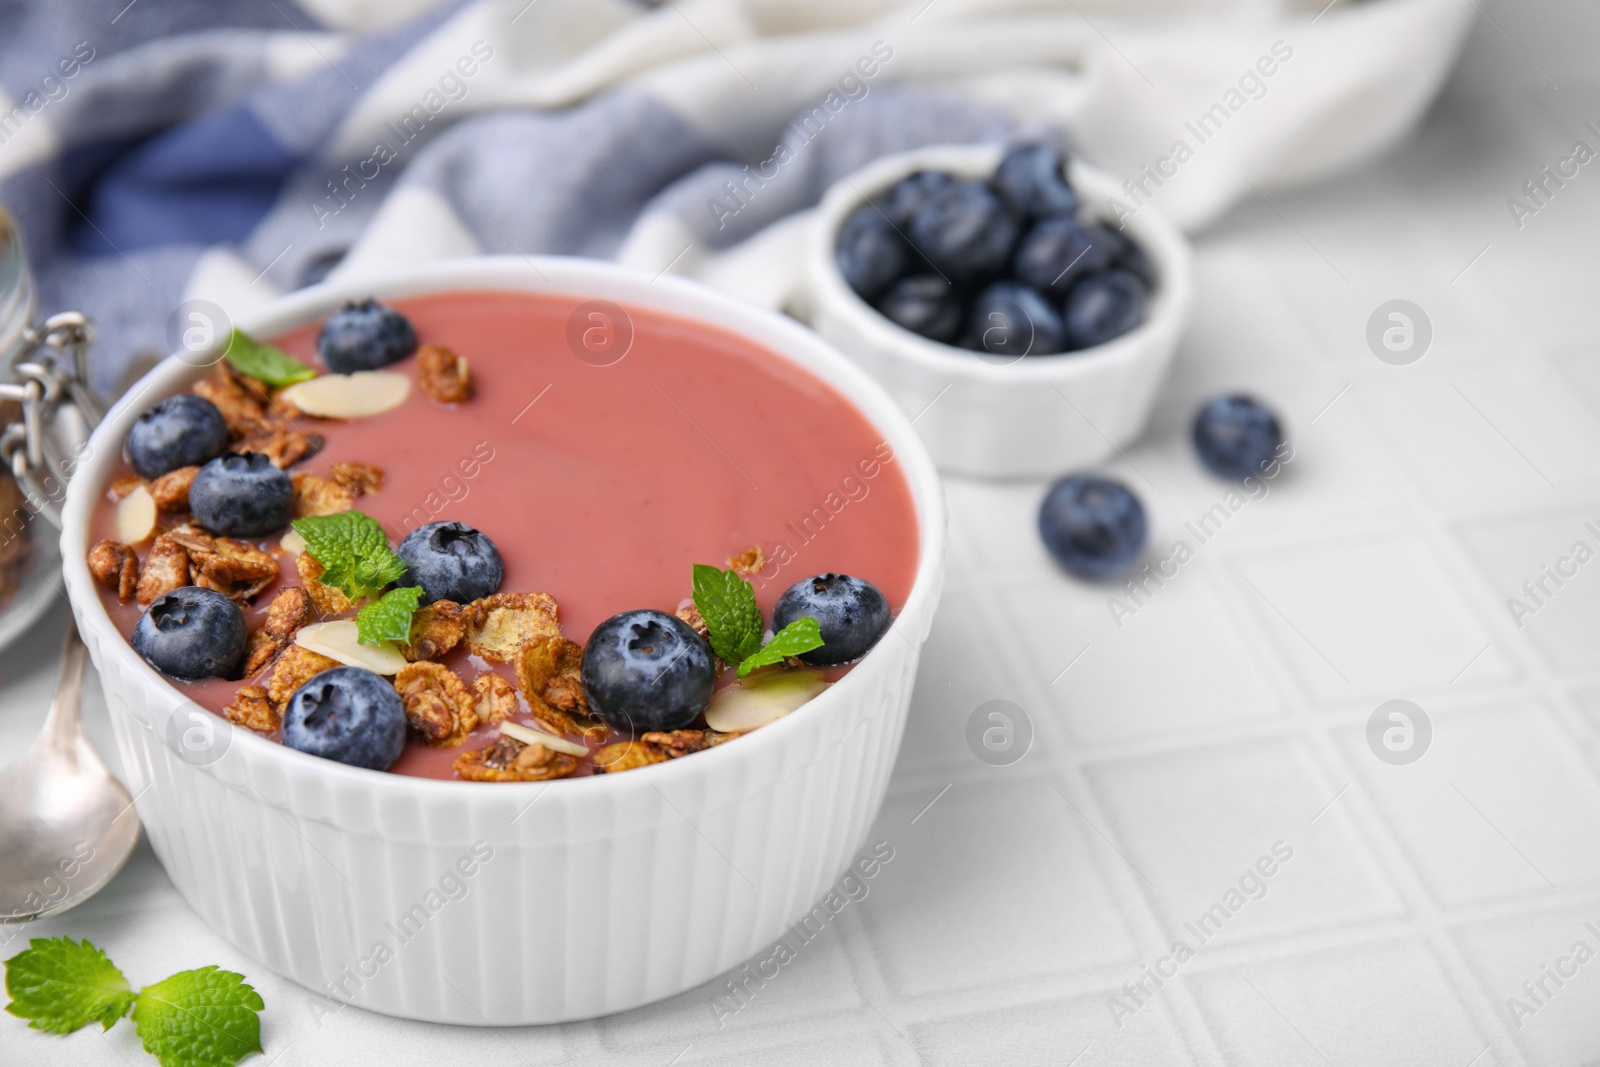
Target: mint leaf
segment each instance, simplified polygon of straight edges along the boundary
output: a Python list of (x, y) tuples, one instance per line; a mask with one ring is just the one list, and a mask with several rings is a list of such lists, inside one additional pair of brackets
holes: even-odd
[(724, 571), (711, 565), (693, 564), (693, 602), (708, 627), (709, 641), (714, 652), (728, 664), (736, 666), (760, 648), (763, 624), (752, 586), (733, 570)]
[(156, 1057), (163, 1067), (229, 1067), (250, 1053), (261, 1052), (259, 1012), (265, 1008), (261, 997), (239, 974), (209, 966), (181, 972), (140, 990), (131, 1015), (145, 1050)]
[(738, 667), (738, 676), (742, 678), (757, 668), (780, 663), (785, 659), (821, 647), (823, 642), (817, 620), (810, 617), (802, 617), (795, 620), (778, 632), (765, 646), (742, 661)]
[(314, 370), (275, 347), (255, 341), (236, 327), (230, 337), (223, 357), (239, 372), (275, 387), (286, 386), (315, 377)]
[(68, 1034), (91, 1022), (99, 1022), (106, 1030), (127, 1013), (135, 998), (128, 981), (103, 952), (86, 940), (77, 943), (67, 937), (30, 939), (29, 948), (6, 960), (6, 989), (11, 998), (5, 1011), (28, 1021), (31, 1028), (57, 1034)]
[(364, 644), (375, 645), (388, 641), (405, 643), (409, 640), (413, 616), (423, 591), (420, 586), (392, 589), (380, 598), (362, 607), (357, 614), (358, 640)]
[(403, 576), (406, 569), (404, 562), (390, 550), (386, 534), (378, 522), (358, 511), (353, 510), (333, 515), (312, 516), (294, 520), (291, 525), (306, 541), (307, 551), (325, 570), (319, 581), (344, 591), (352, 600), (375, 598), (383, 588)]

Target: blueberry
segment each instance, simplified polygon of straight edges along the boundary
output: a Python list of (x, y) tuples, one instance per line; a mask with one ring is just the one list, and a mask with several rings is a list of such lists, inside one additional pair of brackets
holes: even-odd
[(287, 747), (352, 766), (382, 771), (388, 769), (399, 757), (405, 745), (406, 722), (403, 704), (393, 684), (373, 671), (347, 666), (329, 668), (311, 677), (292, 694), (282, 718), (282, 740)]
[(1058, 312), (1033, 288), (1016, 282), (1002, 281), (993, 284), (979, 294), (974, 301), (970, 318), (969, 336), (975, 335), (982, 350), (994, 355), (1017, 357), (1061, 352), (1065, 345), (1064, 325)]
[(425, 525), (407, 533), (395, 552), (407, 565), (407, 573), (397, 584), (401, 586), (421, 586), (424, 592), (421, 603), (426, 604), (441, 599), (463, 604), (495, 593), (500, 587), (504, 574), (502, 559), (493, 541), (480, 531), (455, 521), (442, 521)]
[(137, 622), (131, 638), (132, 648), (152, 666), (168, 675), (188, 680), (212, 677), (237, 678), (245, 656), (247, 637), (244, 619), (238, 606), (222, 593), (194, 586), (185, 586), (170, 591), (154, 601)]
[(918, 171), (897, 182), (877, 198), (877, 203), (886, 217), (895, 227), (903, 232), (909, 227), (913, 217), (932, 194), (953, 183), (955, 179), (946, 173), (937, 171)]
[(1134, 275), (1149, 289), (1154, 289), (1156, 281), (1156, 272), (1153, 264), (1142, 247), (1135, 242), (1124, 232), (1110, 226), (1099, 227), (1101, 233), (1111, 240), (1114, 249), (1112, 265), (1128, 271)]
[(999, 273), (1009, 261), (1019, 233), (1018, 223), (992, 189), (982, 181), (951, 181), (932, 193), (921, 205), (911, 219), (909, 234), (913, 244), (938, 271), (951, 278), (966, 279)]
[(1111, 265), (1114, 246), (1101, 227), (1082, 225), (1069, 215), (1044, 219), (1033, 226), (1022, 239), (1012, 263), (1014, 275), (1046, 295), (1059, 299), (1067, 294), (1079, 279), (1104, 271)]
[(1069, 293), (1063, 308), (1063, 315), (1069, 347), (1076, 349), (1092, 347), (1109, 341), (1137, 327), (1143, 321), (1146, 292), (1144, 284), (1130, 272), (1119, 268), (1082, 279)]
[(292, 517), (293, 489), (289, 475), (272, 464), (268, 457), (259, 453), (240, 453), (229, 451), (203, 465), (192, 482), (189, 494), (189, 506), (197, 523), (210, 533), (232, 537), (253, 537), (268, 534), (287, 525)]
[(812, 617), (818, 622), (824, 645), (797, 657), (807, 664), (822, 666), (851, 662), (866, 654), (883, 634), (891, 622), (889, 605), (881, 592), (871, 582), (849, 575), (826, 573), (797, 582), (781, 595), (774, 612), (774, 629), (779, 631), (800, 617)]
[(1234, 394), (1215, 398), (1202, 407), (1193, 423), (1192, 440), (1202, 462), (1213, 474), (1230, 479), (1240, 479), (1253, 474), (1257, 475), (1276, 458), (1276, 452), (1284, 440), (1280, 425), (1270, 410), (1248, 395)]
[(704, 711), (711, 698), (715, 676), (713, 656), (706, 642), (687, 624), (671, 614), (647, 609), (624, 612), (606, 620), (592, 633), (585, 647), (581, 670), (583, 690), (591, 710), (613, 728), (636, 733), (686, 728)]
[(1049, 146), (1038, 143), (1028, 143), (1012, 148), (1002, 159), (991, 182), (1013, 211), (1022, 215), (1044, 216), (1073, 214), (1078, 206), (1078, 197), (1065, 176), (1065, 160), (1060, 152)]
[(318, 352), (327, 368), (334, 373), (349, 373), (382, 368), (407, 357), (415, 351), (418, 341), (412, 324), (400, 313), (369, 299), (359, 304), (350, 303), (327, 319), (318, 335)]
[(125, 443), (129, 458), (136, 471), (145, 479), (154, 479), (181, 467), (204, 464), (225, 450), (229, 442), (229, 432), (220, 411), (209, 401), (193, 394), (179, 394), (161, 401), (139, 416), (128, 433)]
[(879, 311), (892, 321), (906, 329), (937, 341), (952, 342), (960, 331), (966, 318), (960, 293), (945, 279), (933, 274), (907, 276), (892, 285), (878, 304)]
[(881, 292), (905, 273), (912, 255), (902, 236), (882, 213), (870, 204), (858, 209), (846, 219), (838, 234), (835, 255), (838, 266), (846, 281), (857, 294), (869, 301), (876, 299)]
[(1106, 578), (1128, 567), (1142, 550), (1146, 537), (1146, 520), (1140, 501), (1119, 482), (1090, 475), (1076, 475), (1062, 478), (1050, 487), (1039, 510), (1039, 534), (1056, 562), (1076, 576), (1093, 579)]

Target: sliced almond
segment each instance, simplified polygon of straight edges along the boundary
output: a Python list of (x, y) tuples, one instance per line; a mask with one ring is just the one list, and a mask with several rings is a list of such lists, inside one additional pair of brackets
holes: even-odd
[(351, 419), (371, 417), (385, 413), (401, 405), (408, 397), (411, 387), (411, 380), (403, 374), (380, 371), (364, 371), (346, 375), (327, 374), (289, 386), (279, 394), (281, 399), (309, 415), (326, 418)]
[(294, 635), (296, 644), (347, 665), (363, 668), (382, 675), (393, 676), (408, 664), (406, 659), (391, 642), (383, 642), (377, 645), (362, 644), (359, 640), (357, 623), (352, 620), (339, 620), (305, 625)]
[(500, 723), (500, 733), (525, 744), (539, 744), (551, 751), (579, 757), (587, 757), (590, 753), (587, 747), (538, 729), (513, 722), (508, 721)]
[(146, 540), (155, 532), (157, 520), (157, 506), (148, 488), (140, 484), (118, 502), (115, 515), (115, 524), (118, 541), (128, 545), (138, 544)]
[(279, 549), (284, 552), (293, 556), (299, 556), (304, 553), (307, 547), (304, 537), (298, 531), (291, 529), (280, 540)]
[(721, 733), (739, 733), (759, 728), (787, 715), (825, 690), (830, 684), (817, 671), (778, 669), (754, 673), (715, 693), (705, 713), (707, 726)]

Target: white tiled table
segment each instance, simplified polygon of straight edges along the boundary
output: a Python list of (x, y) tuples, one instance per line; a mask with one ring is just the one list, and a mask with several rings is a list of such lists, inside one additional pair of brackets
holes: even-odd
[[(1600, 560), (1588, 564), (1519, 629), (1504, 602), (1580, 538), (1600, 547), (1583, 522), (1600, 518), (1600, 360), (1597, 355), (1599, 172), (1588, 168), (1519, 232), (1504, 201), (1600, 118), (1592, 57), (1600, 16), (1573, 3), (1529, 9), (1503, 1), (1477, 27), (1460, 70), (1416, 142), (1382, 162), (1323, 188), (1247, 205), (1199, 242), (1199, 313), (1147, 439), (1108, 468), (1144, 497), (1161, 550), (1227, 491), (1195, 468), (1184, 430), (1199, 399), (1241, 385), (1271, 400), (1286, 419), (1297, 453), (1267, 497), (1245, 503), (1135, 615), (1113, 623), (1105, 589), (1078, 584), (1050, 568), (1032, 530), (1039, 488), (954, 483), (951, 580), (890, 796), (872, 836), (895, 852), (870, 889), (735, 1014), (713, 1009), (721, 982), (627, 1015), (562, 1027), (501, 1032), (404, 1023), (349, 1009), (315, 1027), (305, 994), (237, 953), (198, 923), (144, 847), (114, 886), (87, 906), (28, 932), (87, 936), (106, 947), (137, 984), (211, 961), (244, 972), (265, 996), (265, 1060), (285, 1064), (614, 1062), (621, 1064), (1289, 1064), (1579, 1067), (1600, 1061), (1600, 958), (1587, 962), (1518, 1027), (1506, 1002), (1581, 939), (1600, 952), (1600, 833)], [(51, 687), (61, 610), (0, 660), (0, 751), (16, 752), (37, 727)], [(129, 1026), (53, 1041), (0, 1019), (0, 1063), (147, 1063)], [(1367, 315), (1393, 297), (1416, 301), (1433, 321), (1433, 349), (1409, 368), (1380, 364), (1363, 341)], [(1432, 719), (1433, 744), (1420, 763), (1391, 767), (1368, 750), (1363, 729), (1373, 708), (1392, 697), (1416, 701)], [(1036, 732), (1032, 751), (1009, 768), (981, 764), (965, 745), (967, 716), (995, 697), (1020, 704)], [(1204, 945), (1186, 930), (1278, 842), (1293, 853)], [(1181, 937), (1195, 950), (1169, 982), (1117, 1025), (1107, 999)], [(113, 751), (97, 701), (88, 726), (101, 751)]]

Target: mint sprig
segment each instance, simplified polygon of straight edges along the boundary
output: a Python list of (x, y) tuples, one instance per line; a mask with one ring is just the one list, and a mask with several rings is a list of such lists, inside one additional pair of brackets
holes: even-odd
[(709, 643), (717, 656), (737, 669), (739, 678), (758, 668), (782, 662), (785, 658), (818, 648), (823, 644), (818, 621), (807, 616), (793, 621), (763, 646), (764, 623), (751, 584), (734, 570), (722, 570), (711, 565), (695, 564), (693, 568), (693, 602), (707, 626)]
[(259, 1013), (265, 1008), (261, 996), (238, 974), (211, 966), (179, 972), (136, 993), (105, 953), (87, 941), (63, 937), (31, 939), (27, 949), (6, 960), (7, 1013), (28, 1020), (29, 1028), (64, 1035), (97, 1021), (106, 1029), (129, 1014), (144, 1047), (164, 1067), (230, 1067), (249, 1054), (261, 1052)]
[(693, 564), (693, 601), (708, 629), (708, 638), (714, 652), (729, 665), (737, 665), (760, 648), (763, 631), (763, 624), (752, 586), (736, 572), (702, 564)]
[(773, 636), (767, 644), (738, 664), (737, 675), (742, 678), (758, 668), (779, 663), (789, 657), (813, 650), (823, 645), (818, 621), (810, 617), (802, 617), (793, 621)]
[(358, 511), (353, 510), (332, 515), (311, 516), (295, 520), (290, 524), (306, 541), (306, 552), (325, 568), (318, 581), (342, 590), (352, 601), (376, 598), (384, 588), (403, 576), (407, 566), (389, 547), (387, 537), (380, 523)]
[(233, 368), (242, 374), (262, 381), (274, 387), (286, 386), (315, 377), (316, 371), (275, 347), (256, 341), (235, 327), (230, 336), (224, 357)]
[(391, 589), (380, 598), (365, 605), (357, 613), (358, 639), (361, 644), (375, 645), (388, 641), (403, 643), (409, 641), (413, 617), (423, 592), (419, 586)]

